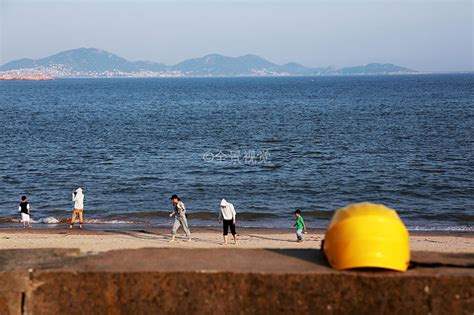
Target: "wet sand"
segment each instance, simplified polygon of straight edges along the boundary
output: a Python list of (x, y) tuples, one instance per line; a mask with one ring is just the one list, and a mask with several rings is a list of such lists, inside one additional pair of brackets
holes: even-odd
[[(66, 248), (77, 248), (84, 252), (100, 252), (123, 249), (154, 248), (224, 248), (221, 228), (204, 228), (192, 229), (192, 242), (187, 242), (183, 234), (178, 234), (176, 242), (170, 243), (169, 229), (114, 230), (88, 229), (79, 230), (76, 226), (74, 229), (60, 228), (43, 228), (21, 229), (4, 228), (0, 229), (0, 249)], [(324, 231), (308, 231), (302, 243), (297, 243), (293, 230), (253, 229), (239, 229), (238, 244), (234, 245), (230, 234), (228, 248), (303, 249), (320, 248), (324, 235)], [(427, 251), (449, 253), (474, 253), (474, 234), (411, 233), (411, 250), (416, 251)]]

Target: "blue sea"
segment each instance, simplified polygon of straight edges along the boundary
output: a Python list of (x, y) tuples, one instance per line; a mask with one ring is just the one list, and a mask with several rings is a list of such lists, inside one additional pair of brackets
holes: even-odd
[(0, 222), (0, 226), (8, 226), (19, 219), (17, 208), (22, 193), (28, 196), (35, 222), (64, 224), (72, 209), (71, 191), (82, 186), (85, 193), (85, 217), (87, 223), (114, 225), (118, 227), (169, 226), (170, 196), (177, 193), (187, 206), (191, 226), (215, 226), (221, 197), (235, 204), (239, 226), (284, 228), (293, 226), (293, 210), (300, 208), (309, 227), (325, 228), (335, 210), (355, 202), (367, 201), (384, 204), (396, 209), (410, 230), (474, 231), (474, 74), (442, 75), (331, 77), (111, 79), (60, 79), (53, 81), (22, 81), (0, 82)]

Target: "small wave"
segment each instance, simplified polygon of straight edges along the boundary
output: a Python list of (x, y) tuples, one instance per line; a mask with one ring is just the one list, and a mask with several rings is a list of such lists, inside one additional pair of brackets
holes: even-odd
[(32, 220), (33, 223), (48, 224), (57, 224), (61, 223), (61, 221), (54, 217), (47, 217), (45, 218), (41, 218), (37, 220)]
[(84, 223), (87, 224), (134, 224), (138, 223), (136, 221), (120, 220), (112, 220), (94, 219), (87, 219), (89, 220), (84, 220)]
[[(154, 220), (162, 218), (169, 218), (170, 211), (143, 211), (141, 212), (124, 212), (107, 215), (104, 218), (108, 220), (136, 220), (143, 221)], [(263, 219), (293, 218), (293, 212), (276, 213), (274, 212), (261, 212), (245, 211), (243, 212), (237, 212), (237, 216), (239, 220), (252, 221)], [(189, 219), (207, 220), (211, 220), (213, 221), (217, 219), (219, 214), (217, 211), (198, 211), (188, 210), (187, 213)], [(303, 210), (303, 216), (315, 219), (330, 219), (335, 211), (315, 210)]]
[(59, 210), (55, 209), (57, 210), (50, 210), (44, 211), (48, 214), (52, 216), (57, 215), (68, 215), (72, 212), (69, 210)]
[[(247, 212), (237, 212), (237, 216), (240, 220), (251, 221), (262, 219), (293, 219), (294, 211), (274, 213), (276, 212), (253, 212), (249, 211)], [(302, 216), (314, 219), (330, 219), (335, 211), (314, 210), (302, 210)], [(189, 216), (192, 218), (205, 219), (214, 219), (218, 216), (218, 212), (189, 212)]]
[(133, 178), (130, 180), (134, 182), (149, 181), (155, 181), (160, 179), (159, 177), (155, 176), (143, 175), (145, 176), (138, 176), (134, 178)]
[(258, 140), (259, 143), (270, 144), (275, 144), (284, 143), (284, 140), (276, 138), (266, 138), (268, 139), (264, 139)]
[[(244, 227), (257, 227), (262, 226), (274, 228), (286, 228), (287, 226), (278, 220), (281, 216), (271, 213), (261, 213), (244, 212), (236, 214), (239, 221), (249, 222), (239, 226)], [(474, 233), (474, 226), (467, 225), (437, 226), (417, 225), (416, 223), (407, 225), (408, 230), (414, 232), (446, 232)], [(118, 219), (114, 218), (102, 219), (93, 218), (84, 220), (84, 224), (111, 225), (126, 225), (143, 224), (147, 222), (145, 221), (131, 219)], [(217, 219), (217, 214), (213, 212), (191, 212), (189, 218), (198, 222), (192, 223), (198, 226), (209, 226), (206, 221), (213, 221)], [(32, 224), (43, 224), (47, 225), (68, 224), (71, 218), (64, 218), (46, 217), (36, 220), (32, 220)], [(312, 211), (305, 211), (304, 213), (311, 221), (311, 216), (318, 218), (325, 216), (330, 217), (331, 211), (314, 210)], [(20, 219), (16, 217), (5, 217), (0, 219), (0, 223), (19, 223)], [(264, 221), (258, 219), (270, 218), (274, 220)], [(157, 213), (165, 213), (163, 212), (154, 212)]]
[(218, 214), (215, 212), (197, 212), (187, 211), (188, 218), (192, 219), (209, 220), (215, 220), (218, 218)]
[(20, 218), (12, 217), (3, 217), (5, 218), (0, 218), (0, 223), (10, 223), (19, 222), (20, 220)]
[(303, 217), (307, 216), (319, 219), (329, 219), (333, 217), (334, 211), (316, 210), (302, 210), (302, 215)]
[[(54, 217), (51, 217), (41, 218), (37, 220), (31, 217), (31, 222), (35, 224), (55, 224), (64, 223), (70, 221), (66, 218), (60, 220)], [(3, 217), (5, 218), (0, 218), (0, 223), (16, 223), (21, 222), (21, 219), (16, 217)]]
[(413, 215), (414, 220), (415, 219), (422, 220), (427, 220), (432, 222), (441, 221), (463, 222), (465, 223), (474, 222), (474, 215), (465, 213), (417, 213)]
[[(169, 218), (170, 211), (144, 211), (142, 212), (125, 212), (107, 215), (105, 218), (107, 220), (140, 220), (145, 221), (157, 219), (162, 218)], [(246, 220), (251, 221), (260, 219), (265, 218), (277, 218), (282, 216), (274, 213), (264, 212), (238, 212), (237, 217), (242, 220)], [(210, 220), (216, 220), (218, 217), (218, 211), (197, 211), (189, 210), (185, 213), (187, 213), (189, 219)], [(283, 216), (287, 216), (286, 214)]]
[(281, 217), (278, 215), (273, 213), (265, 212), (258, 212), (260, 213), (254, 212), (240, 212), (242, 213), (237, 213), (237, 217), (242, 220), (251, 221), (266, 218), (274, 218)]
[(117, 220), (130, 218), (137, 219), (145, 219), (150, 218), (148, 219), (159, 218), (164, 218), (168, 217), (171, 211), (143, 211), (139, 212), (124, 212), (107, 215), (103, 218), (111, 220)]
[[(275, 218), (279, 217), (278, 215), (271, 213), (262, 212), (258, 213), (254, 212), (238, 212), (236, 217), (240, 220), (252, 221), (264, 218)], [(196, 212), (189, 211), (188, 213), (187, 211), (188, 217), (191, 219), (210, 220), (215, 220), (218, 218), (219, 214), (218, 212), (208, 212), (204, 211)]]
[(429, 231), (450, 232), (474, 232), (474, 226), (441, 226), (437, 227), (427, 226), (408, 226), (408, 230), (413, 231)]
[[(84, 222), (86, 224), (133, 224), (140, 223), (137, 221), (130, 220), (112, 219), (85, 219)], [(70, 222), (70, 218), (66, 217), (64, 218), (48, 217), (44, 217), (46, 218), (33, 219), (30, 221), (34, 224), (47, 224), (51, 225), (60, 224), (67, 224)], [(20, 218), (0, 218), (0, 223), (16, 223), (20, 222)]]

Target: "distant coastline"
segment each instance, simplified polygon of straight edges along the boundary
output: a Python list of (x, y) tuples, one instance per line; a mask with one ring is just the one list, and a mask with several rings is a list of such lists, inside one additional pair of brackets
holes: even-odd
[(362, 66), (346, 67), (338, 69), (330, 66), (312, 68), (293, 62), (281, 65), (273, 63), (261, 57), (249, 54), (237, 57), (230, 57), (217, 54), (212, 54), (197, 58), (189, 59), (172, 66), (148, 61), (130, 61), (114, 54), (97, 48), (79, 48), (62, 52), (40, 59), (29, 59), (25, 58), (12, 61), (0, 66), (0, 77), (13, 78), (30, 78), (34, 77), (55, 78), (145, 78), (168, 77), (275, 77), (298, 76), (348, 76), (425, 74), (427, 73), (388, 63), (372, 63)]
[(45, 81), (54, 80), (54, 78), (50, 76), (46, 75), (38, 74), (24, 75), (20, 74), (18, 75), (7, 73), (4, 74), (0, 73), (0, 80), (7, 81)]

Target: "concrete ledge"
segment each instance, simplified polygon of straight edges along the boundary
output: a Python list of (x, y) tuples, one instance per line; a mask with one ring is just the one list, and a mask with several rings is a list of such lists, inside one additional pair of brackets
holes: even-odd
[(14, 250), (0, 251), (0, 314), (200, 314), (372, 314), (474, 314), (474, 254), (453, 255), (430, 253), (414, 253), (413, 258), (419, 265), (405, 273), (376, 270), (338, 272), (328, 268), (319, 250), (302, 250), (224, 249), (145, 249), (112, 251), (96, 255), (80, 255), (76, 250)]

